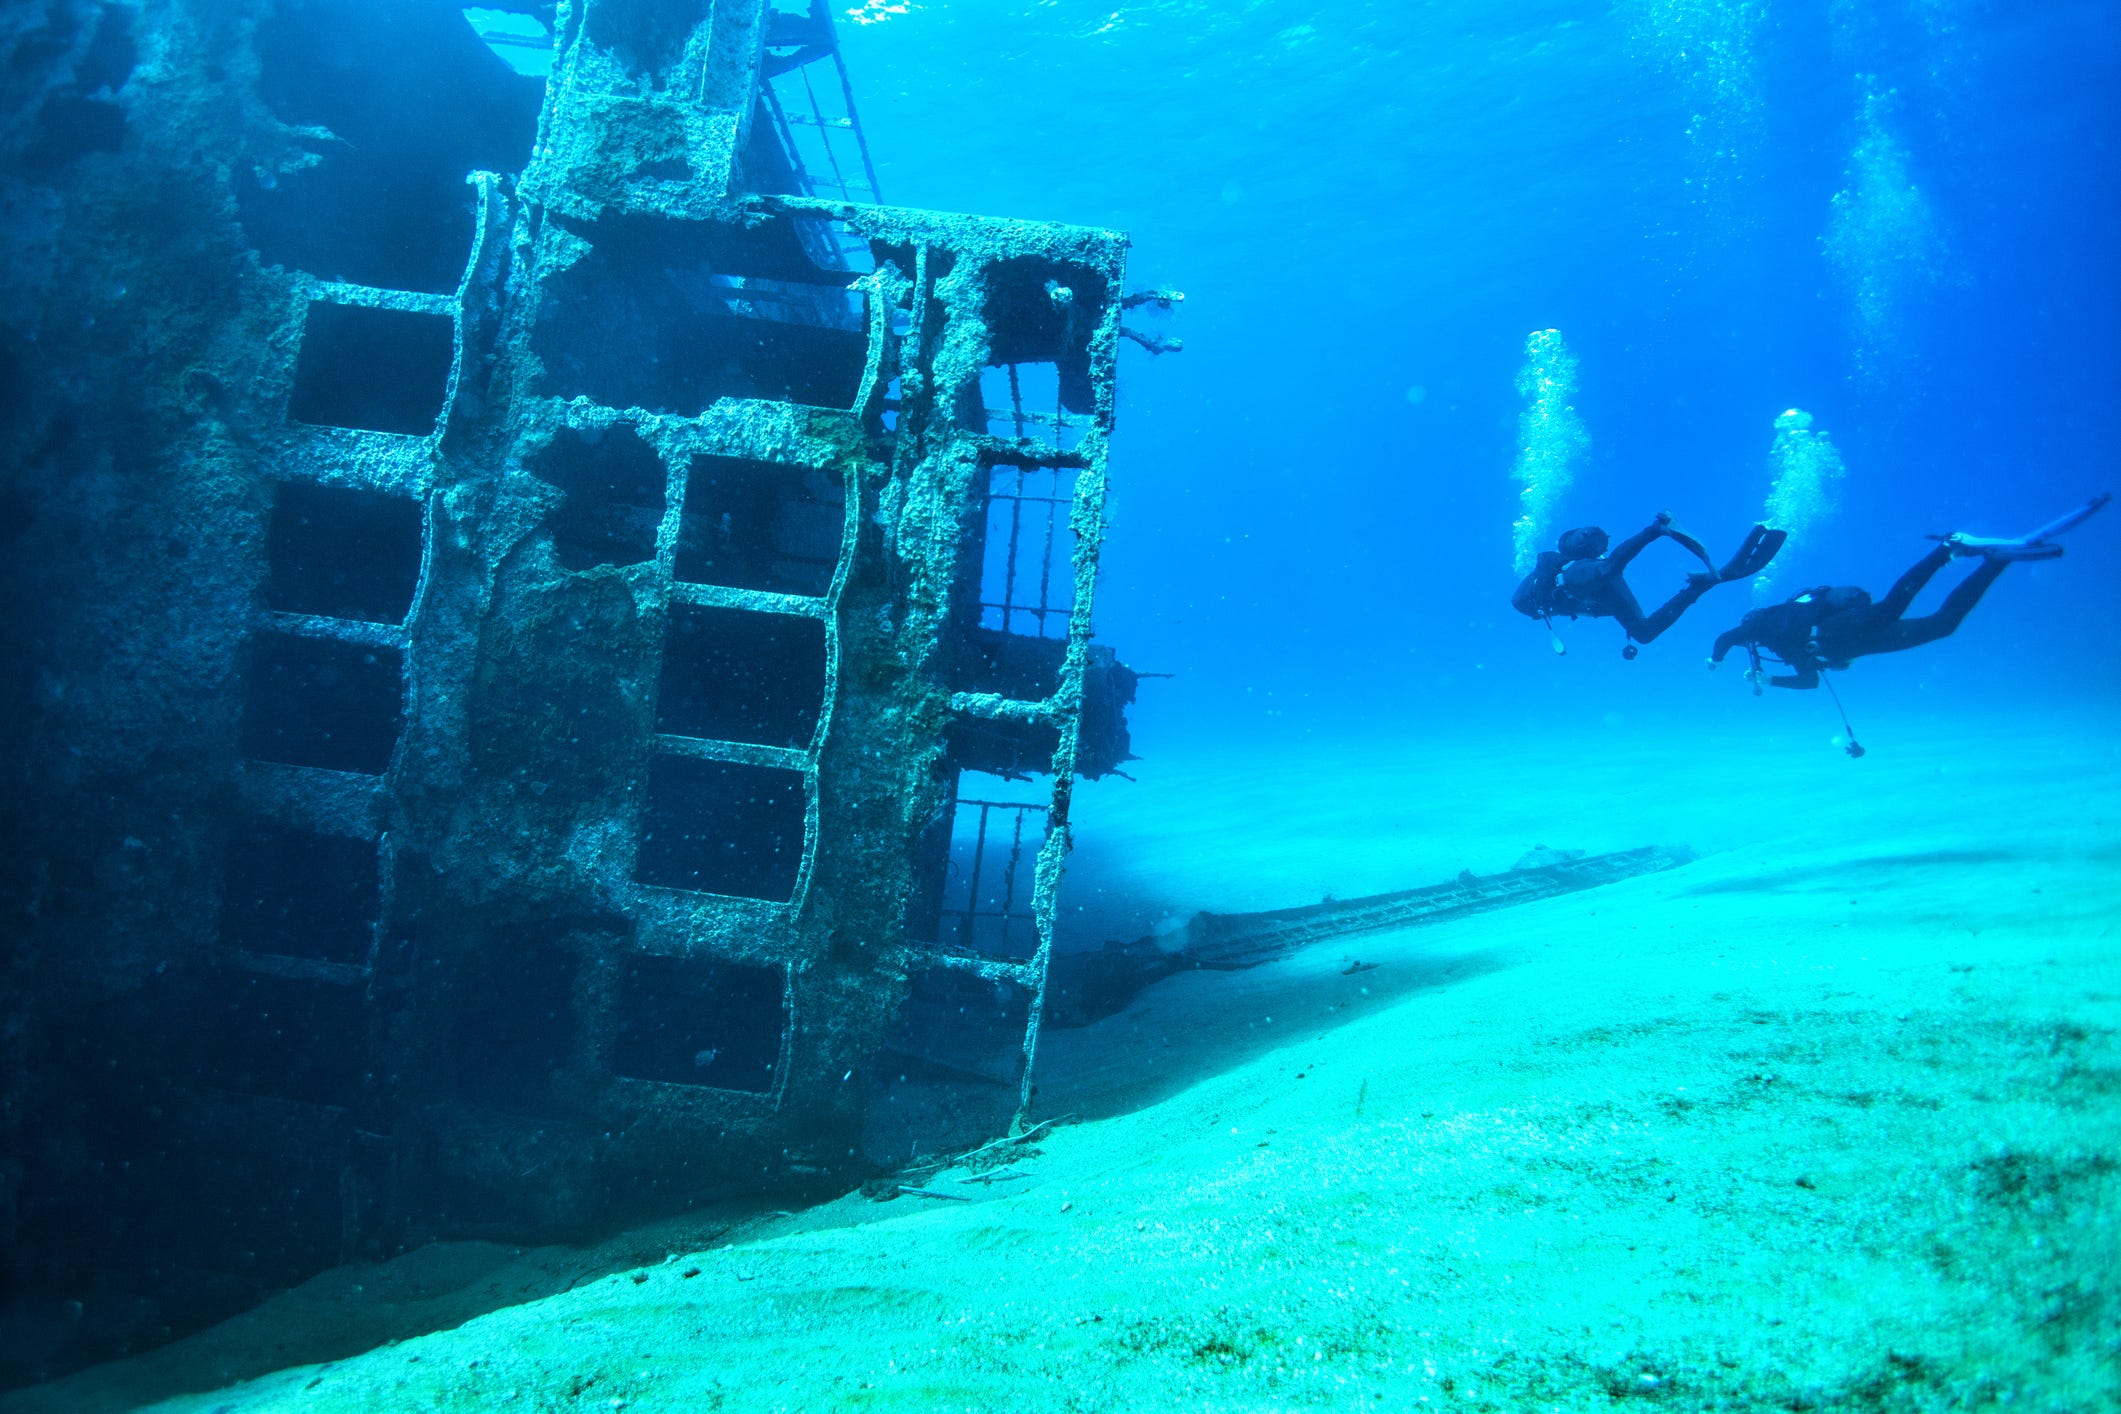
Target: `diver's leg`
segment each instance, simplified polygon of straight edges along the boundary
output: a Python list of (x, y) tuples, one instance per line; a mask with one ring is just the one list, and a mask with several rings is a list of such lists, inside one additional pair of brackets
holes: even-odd
[(1951, 557), (1951, 547), (1941, 544), (1911, 567), (1875, 605), (1890, 617), (1896, 619), (1903, 615), (1915, 597), (1934, 575)]
[[(1643, 619), (1638, 606), (1634, 612), (1639, 623), (1628, 624), (1630, 634), (1638, 643), (1649, 644), (1675, 623), (1684, 612), (1702, 597), (1708, 587), (1716, 582), (1711, 576), (1690, 576), (1689, 583), (1647, 617)], [(1633, 597), (1630, 593), (1629, 598), (1633, 604)]]
[(1646, 642), (1654, 635), (1636, 597), (1623, 578), (1617, 572), (1608, 576), (1601, 588), (1599, 607), (1602, 612), (1615, 619), (1623, 626), (1629, 638), (1639, 642)]
[(1966, 616), (2011, 562), (2006, 559), (1985, 559), (1981, 565), (1953, 589), (1935, 613), (1913, 620), (1903, 619), (1883, 625), (1876, 635), (1882, 646), (1865, 648), (1866, 652), (1901, 651), (1940, 639), (1954, 633)]

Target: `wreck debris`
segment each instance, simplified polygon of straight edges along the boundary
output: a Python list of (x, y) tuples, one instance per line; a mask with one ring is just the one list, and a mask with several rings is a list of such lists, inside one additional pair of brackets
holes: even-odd
[[(1165, 977), (1192, 970), (1243, 970), (1287, 957), (1318, 942), (1439, 923), (1575, 892), (1685, 865), (1696, 857), (1687, 849), (1654, 846), (1591, 856), (1541, 850), (1504, 873), (1477, 877), (1468, 870), (1449, 883), (1347, 900), (1328, 899), (1313, 905), (1243, 914), (1197, 913), (1187, 920), (1174, 947), (1169, 940), (1149, 936), (1129, 943), (1108, 942), (1102, 950), (1064, 955), (1054, 966), (1046, 1022), (1055, 1027), (1081, 1027), (1122, 1010), (1142, 989)], [(1351, 975), (1375, 969), (1375, 963), (1352, 959), (1341, 974)]]

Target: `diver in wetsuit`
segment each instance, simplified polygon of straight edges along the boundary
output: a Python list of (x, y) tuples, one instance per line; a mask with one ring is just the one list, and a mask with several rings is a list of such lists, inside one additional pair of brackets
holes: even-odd
[[(1739, 551), (1718, 570), (1699, 541), (1673, 526), (1670, 514), (1661, 512), (1652, 523), (1609, 550), (1607, 533), (1595, 526), (1569, 530), (1560, 537), (1557, 551), (1541, 552), (1533, 570), (1513, 593), (1512, 604), (1521, 614), (1549, 623), (1554, 616), (1613, 618), (1620, 623), (1629, 638), (1622, 655), (1635, 658), (1638, 645), (1653, 642), (1705, 593), (1718, 584), (1758, 574), (1771, 561), (1787, 537), (1787, 532), (1756, 525), (1748, 534)], [(1625, 571), (1634, 558), (1658, 538), (1669, 538), (1700, 558), (1706, 568), (1689, 574), (1685, 585), (1655, 611), (1645, 614), (1625, 579)], [(1554, 641), (1556, 652), (1564, 651), (1557, 635)]]
[[(1793, 670), (1788, 674), (1765, 678), (1769, 686), (1811, 690), (1821, 685), (1821, 671), (1847, 669), (1856, 657), (1907, 650), (1950, 635), (2013, 560), (2057, 558), (2064, 552), (2051, 538), (2088, 518), (2111, 499), (2102, 493), (2086, 505), (2021, 537), (1998, 539), (1955, 534), (1936, 538), (1942, 542), (1901, 576), (1883, 598), (1874, 601), (1867, 591), (1855, 586), (1823, 586), (1747, 614), (1740, 624), (1717, 638), (1708, 666), (1717, 667), (1734, 647), (1746, 647), (1752, 663), (1748, 676), (1759, 693), (1764, 654)], [(1922, 587), (1953, 557), (1978, 557), (1984, 562), (1955, 587), (1935, 613), (1911, 620), (1903, 617)]]

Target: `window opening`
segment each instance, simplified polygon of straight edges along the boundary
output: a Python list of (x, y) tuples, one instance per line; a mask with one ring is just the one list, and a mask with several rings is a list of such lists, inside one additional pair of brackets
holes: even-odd
[(960, 774), (952, 814), (949, 859), (942, 897), (939, 945), (977, 954), (1013, 960), (1030, 958), (1040, 944), (1034, 905), (1036, 859), (1048, 832), (1049, 805), (1025, 799), (1022, 788), (995, 776), (969, 771)]
[(414, 498), (366, 490), (292, 481), (281, 483), (276, 492), (268, 536), (267, 606), (277, 611), (387, 624), (402, 623), (410, 610), (419, 577), (422, 553), (422, 504)]
[(637, 215), (609, 215), (579, 230), (592, 246), (579, 260), (550, 276), (532, 341), (544, 365), (545, 390), (561, 398), (585, 395), (602, 404), (694, 417), (722, 398), (755, 398), (850, 410), (867, 369), (867, 292), (850, 288), (847, 269), (822, 267), (804, 245), (797, 220), (772, 221), (755, 230)]
[(956, 637), (954, 683), (961, 691), (994, 692), (1023, 700), (1044, 700), (1058, 688), (1073, 608), (1075, 541), (1071, 518), (1077, 472), (1069, 468), (1052, 468), (1007, 462), (989, 467), (986, 498), (977, 542), (980, 565), (977, 598), (962, 602), (960, 615), (967, 628)]
[(799, 878), (805, 849), (807, 792), (803, 774), (795, 770), (660, 754), (650, 758), (647, 803), (635, 870), (636, 878), (646, 884), (784, 903), (790, 901)]
[(251, 758), (287, 764), (375, 775), (387, 770), (402, 724), (402, 655), (397, 649), (264, 630), (254, 636), (245, 696), (241, 749)]
[(795, 180), (795, 192), (873, 204), (881, 201), (880, 188), (854, 102), (853, 91), (826, 6), (814, 0), (806, 14), (769, 10), (761, 97)]
[(378, 842), (300, 831), (277, 831), (255, 826), (238, 831), (230, 845), (221, 916), (221, 940), (226, 946), (243, 951), (349, 965), (366, 965), (380, 908)]
[(1077, 472), (1073, 469), (1001, 463), (989, 468), (978, 621), (980, 628), (1039, 638), (1066, 638), (1073, 607), (1075, 537), (1071, 521)]
[(844, 486), (833, 473), (743, 458), (701, 455), (691, 459), (674, 569), (676, 580), (817, 597), (827, 593), (837, 566), (844, 519)]
[(759, 1093), (772, 1091), (789, 1022), (785, 974), (782, 968), (731, 963), (715, 959), (634, 955), (622, 962), (609, 1067), (614, 1073), (631, 1078)]
[(822, 714), (827, 688), (827, 647), (824, 621), (812, 617), (673, 603), (670, 608), (665, 637), (657, 722), (659, 731), (683, 736), (794, 748), (808, 748)]
[(985, 313), (993, 364), (1052, 362), (1058, 366), (1062, 398), (1070, 412), (1087, 415), (1094, 410), (1095, 395), (1088, 364), (1088, 341), (1107, 308), (1110, 297), (1106, 276), (1086, 265), (1025, 255), (998, 260), (987, 267)]
[(445, 314), (315, 301), (308, 305), (288, 415), (297, 422), (410, 435), (430, 436), (443, 410), (454, 360), (454, 322)]
[(533, 475), (565, 492), (565, 498), (548, 516), (547, 523), (561, 567), (579, 572), (600, 565), (630, 565), (654, 559), (666, 497), (666, 472), (662, 460), (631, 425), (621, 424), (606, 428), (560, 428), (551, 442), (528, 462)]
[(1072, 450), (1079, 445), (1090, 422), (1089, 416), (1069, 411), (1060, 401), (1058, 368), (1052, 363), (1010, 364), (983, 368), (980, 387), (988, 434), (1027, 440), (1060, 450)]

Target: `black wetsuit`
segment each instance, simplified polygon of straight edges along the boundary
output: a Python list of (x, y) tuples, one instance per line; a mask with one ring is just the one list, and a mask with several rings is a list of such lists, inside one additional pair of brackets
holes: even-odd
[(1625, 569), (1639, 553), (1658, 538), (1672, 534), (1663, 521), (1651, 525), (1613, 546), (1607, 555), (1570, 560), (1553, 551), (1542, 553), (1532, 573), (1521, 583), (1512, 600), (1514, 607), (1531, 617), (1611, 617), (1619, 622), (1633, 641), (1648, 645), (1674, 624), (1680, 616), (1718, 582), (1713, 574), (1698, 574), (1655, 611), (1646, 615), (1624, 577)]
[(1846, 591), (1814, 590), (1789, 601), (1749, 613), (1740, 624), (1717, 638), (1711, 661), (1720, 663), (1734, 647), (1745, 646), (1753, 653), (1756, 666), (1763, 651), (1792, 669), (1792, 674), (1767, 679), (1773, 686), (1803, 689), (1819, 687), (1821, 670), (1845, 670), (1855, 658), (1917, 647), (1952, 634), (2010, 561), (2002, 558), (1987, 559), (1953, 589), (1936, 612), (1913, 620), (1903, 617), (1918, 593), (1952, 556), (1951, 546), (1942, 544), (1905, 572), (1882, 599), (1836, 607), (1834, 600)]

